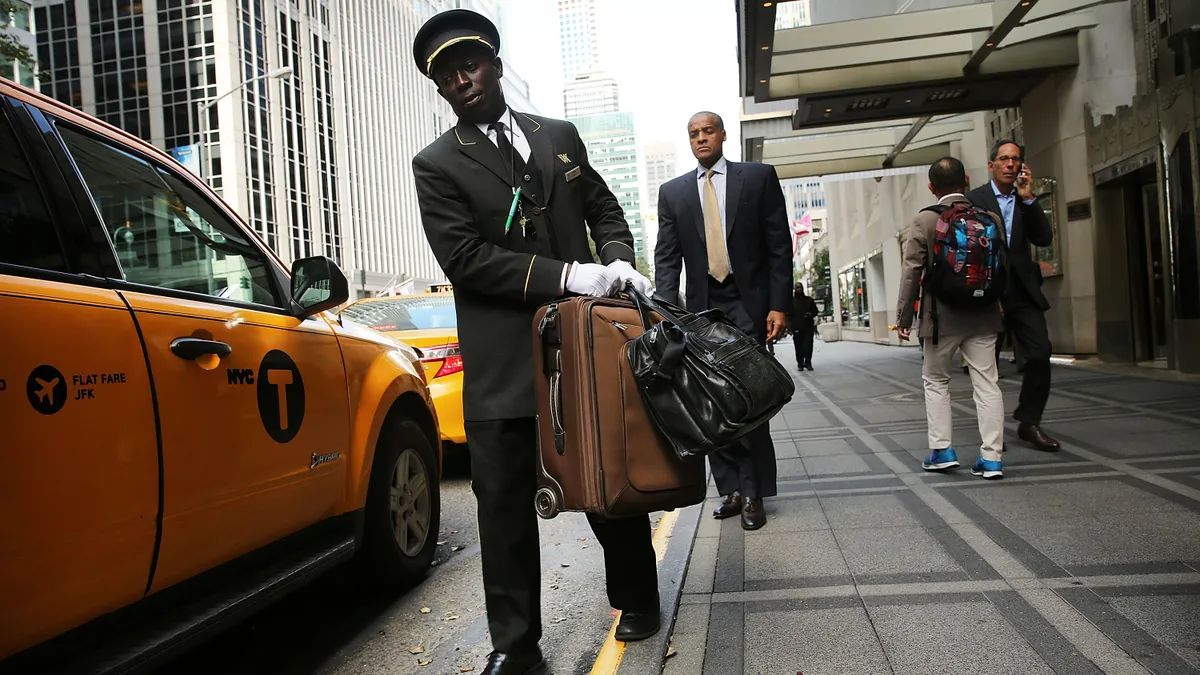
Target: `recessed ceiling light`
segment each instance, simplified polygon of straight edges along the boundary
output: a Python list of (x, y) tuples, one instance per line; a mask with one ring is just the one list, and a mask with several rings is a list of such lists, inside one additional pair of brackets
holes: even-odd
[(831, 108), (828, 108), (824, 111), (828, 113), (833, 111), (832, 110)]
[(765, 79), (760, 79), (759, 83), (765, 83), (768, 81)]
[(763, 5), (765, 7), (771, 7), (773, 3), (771, 2), (764, 2)]
[(995, 43), (991, 42), (987, 42), (985, 46), (988, 47), (993, 47)]
[(911, 103), (912, 101), (911, 99), (907, 99), (906, 98), (905, 103)]
[(767, 45), (765, 45), (760, 48), (763, 50), (769, 50), (769, 46)]

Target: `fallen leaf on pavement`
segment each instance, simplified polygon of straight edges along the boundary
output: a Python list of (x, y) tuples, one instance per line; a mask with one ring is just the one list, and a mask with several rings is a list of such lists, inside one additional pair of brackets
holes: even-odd
[(433, 661), (432, 657), (428, 659), (422, 659), (418, 661), (418, 665), (421, 666), (425, 666), (430, 665)]
[(453, 621), (458, 619), (460, 617), (457, 615), (450, 615), (445, 618), (446, 621)]
[(432, 610), (428, 607), (423, 607), (418, 611), (423, 614), (429, 614)]
[(552, 623), (556, 623), (555, 624), (563, 622), (567, 620), (566, 617), (555, 617), (552, 621)]
[(416, 646), (409, 648), (409, 652), (414, 655), (424, 653), (424, 648), (420, 646)]
[(450, 534), (457, 534), (458, 532), (458, 530), (452, 530), (451, 529)]
[(452, 551), (459, 551), (463, 550), (466, 546), (458, 545), (452, 547)]
[(677, 654), (677, 652), (673, 647), (669, 647), (665, 656), (666, 659), (669, 659), (673, 657)]
[(567, 568), (571, 565), (564, 563), (560, 565), (562, 566), (560, 567)]
[(436, 542), (438, 543), (436, 544), (440, 546), (442, 545), (446, 545), (448, 542), (444, 540)]
[(472, 672), (474, 669), (474, 667), (469, 666), (459, 667), (459, 672), (462, 673)]
[(549, 587), (553, 590), (559, 590), (559, 588), (560, 588), (558, 584), (553, 584)]

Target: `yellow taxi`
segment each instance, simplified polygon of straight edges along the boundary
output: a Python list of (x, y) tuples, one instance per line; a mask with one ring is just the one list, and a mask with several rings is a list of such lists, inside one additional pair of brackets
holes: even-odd
[(365, 298), (352, 303), (340, 312), (341, 317), (364, 325), (389, 337), (416, 348), (420, 353), (420, 359), (439, 417), (442, 442), (457, 444), (466, 444), (462, 400), (463, 366), (457, 333), (457, 317), (452, 292), (436, 286), (434, 292), (419, 294)]
[(346, 276), (329, 257), (314, 256), (285, 265), (268, 245), (281, 225), (268, 222), (265, 238), (245, 224), (215, 193), (166, 154), (110, 125), (5, 80), (0, 82), (0, 312), (6, 322), (0, 354), (0, 455), (0, 673), (125, 673), (153, 667), (337, 565), (354, 564), (372, 588), (400, 588), (420, 580), (431, 564), (439, 528), (440, 435), (437, 414), (415, 351), (331, 313), (349, 299)]

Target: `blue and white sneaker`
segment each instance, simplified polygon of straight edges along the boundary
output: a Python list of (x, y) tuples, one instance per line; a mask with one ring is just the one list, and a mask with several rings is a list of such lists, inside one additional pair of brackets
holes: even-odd
[(934, 450), (922, 463), (922, 467), (928, 471), (939, 471), (960, 467), (954, 448), (946, 448), (939, 450)]
[(972, 474), (976, 476), (981, 476), (985, 479), (1003, 479), (1002, 466), (1002, 461), (991, 461), (980, 458), (976, 461), (971, 470)]

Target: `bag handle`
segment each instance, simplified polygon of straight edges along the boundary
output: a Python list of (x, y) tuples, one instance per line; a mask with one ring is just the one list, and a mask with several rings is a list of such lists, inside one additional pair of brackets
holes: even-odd
[(649, 331), (653, 323), (649, 316), (649, 311), (655, 312), (662, 316), (665, 320), (677, 326), (682, 326), (689, 322), (677, 316), (688, 312), (663, 299), (648, 297), (636, 289), (631, 282), (627, 282), (622, 292), (631, 299), (638, 310), (642, 323), (643, 330)]

